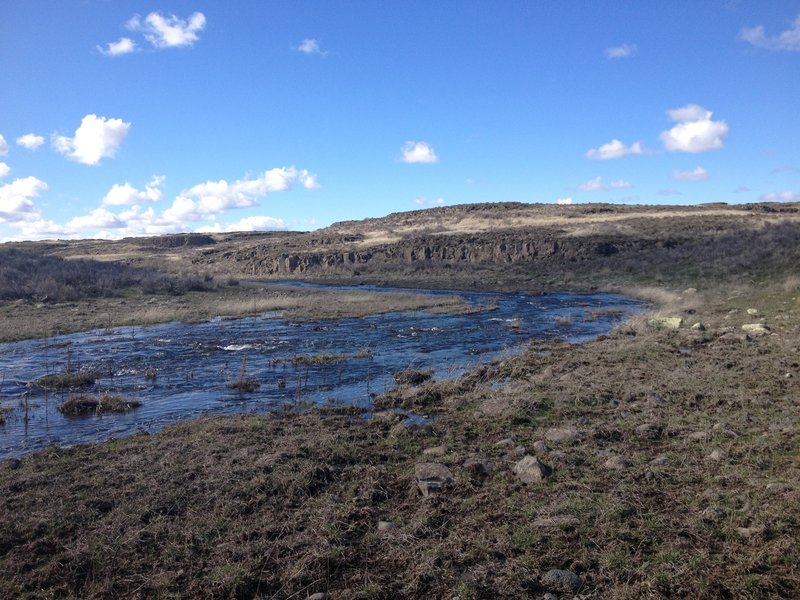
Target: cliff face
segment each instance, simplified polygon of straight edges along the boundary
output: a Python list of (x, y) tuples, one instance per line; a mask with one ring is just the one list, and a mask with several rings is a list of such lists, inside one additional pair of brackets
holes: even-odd
[(241, 271), (256, 276), (283, 276), (303, 274), (323, 276), (344, 271), (358, 271), (385, 270), (390, 267), (407, 268), (425, 264), (440, 267), (463, 265), (497, 265), (536, 262), (571, 262), (637, 250), (655, 243), (651, 241), (595, 238), (569, 238), (547, 235), (539, 237), (517, 235), (503, 235), (492, 234), (477, 236), (425, 236), (395, 243), (348, 249), (281, 252), (275, 247), (255, 247), (227, 254), (224, 258), (233, 261), (241, 267)]

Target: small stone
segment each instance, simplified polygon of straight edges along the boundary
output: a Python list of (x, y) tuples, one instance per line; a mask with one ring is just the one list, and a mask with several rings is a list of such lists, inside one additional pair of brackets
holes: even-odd
[(636, 427), (635, 432), (636, 436), (645, 439), (653, 439), (658, 438), (661, 434), (662, 429), (659, 425), (652, 423), (645, 423)]
[(454, 481), (452, 473), (446, 466), (440, 463), (420, 463), (415, 466), (415, 475), (418, 487), (425, 498), (436, 495), (442, 492), (453, 485)]
[(21, 463), (20, 459), (16, 458), (8, 458), (6, 459), (0, 460), (0, 471), (10, 470), (14, 470), (18, 469)]
[(396, 525), (392, 522), (388, 521), (379, 521), (377, 527), (378, 531), (384, 532), (387, 531), (396, 529)]
[(693, 287), (689, 287), (683, 291), (683, 294), (688, 295), (692, 295), (697, 293), (697, 289)]
[(706, 456), (707, 461), (708, 460), (715, 461), (719, 461), (723, 459), (724, 455), (720, 450), (716, 449)]
[(513, 466), (513, 471), (522, 482), (528, 484), (542, 482), (553, 470), (533, 456), (527, 455)]
[(766, 485), (766, 491), (771, 494), (776, 494), (791, 490), (792, 488), (789, 484), (777, 482), (771, 482)]
[(329, 594), (322, 592), (318, 592), (308, 596), (308, 600), (328, 600), (329, 596)]
[(494, 464), (490, 461), (484, 460), (477, 458), (469, 458), (464, 461), (463, 466), (470, 474), (473, 479), (484, 479), (490, 477), (494, 471)]
[(699, 322), (696, 322), (691, 326), (691, 330), (698, 331), (706, 331), (706, 327), (703, 323)]
[(623, 470), (627, 469), (630, 465), (629, 461), (622, 456), (618, 455), (613, 455), (604, 462), (603, 466), (609, 469), (619, 470)]
[(660, 455), (650, 461), (650, 466), (665, 466), (669, 464), (669, 458), (665, 455)]
[(505, 456), (506, 460), (512, 461), (517, 460), (524, 456), (527, 451), (526, 446), (518, 445), (507, 453)]
[(543, 440), (539, 440), (534, 442), (532, 447), (534, 451), (538, 454), (546, 454), (551, 450)]
[(575, 441), (579, 435), (577, 429), (570, 427), (557, 427), (548, 429), (545, 433), (545, 440), (556, 443), (570, 443)]
[(748, 334), (754, 336), (762, 336), (770, 334), (770, 329), (765, 325), (761, 323), (751, 323), (742, 325), (741, 328)]
[(649, 320), (647, 324), (656, 329), (671, 329), (675, 330), (680, 328), (683, 323), (683, 319), (680, 317), (654, 317)]
[(691, 441), (707, 441), (711, 438), (711, 434), (707, 431), (696, 431), (698, 432), (693, 432), (688, 435), (687, 439)]
[(748, 527), (737, 527), (736, 530), (737, 534), (744, 538), (750, 538), (760, 534), (764, 532), (765, 528), (764, 526), (752, 526)]
[(543, 600), (559, 600), (558, 596), (557, 595), (550, 592), (548, 592), (543, 595)]
[(440, 446), (436, 446), (424, 449), (423, 451), (423, 455), (428, 456), (437, 457), (444, 456), (447, 452), (446, 446), (441, 445)]
[(582, 587), (583, 583), (582, 579), (572, 571), (557, 569), (551, 569), (541, 579), (542, 586), (553, 592), (562, 593), (569, 593), (574, 594)]
[(752, 308), (748, 308), (746, 311), (748, 315), (753, 316), (757, 316), (759, 313), (758, 309)]
[(505, 438), (495, 443), (494, 446), (495, 447), (499, 448), (510, 447), (514, 445), (514, 440), (511, 438)]

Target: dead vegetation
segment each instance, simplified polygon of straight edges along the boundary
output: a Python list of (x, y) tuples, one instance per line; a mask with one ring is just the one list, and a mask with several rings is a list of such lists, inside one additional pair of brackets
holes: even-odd
[(93, 414), (114, 413), (127, 412), (142, 405), (139, 400), (126, 399), (118, 395), (105, 393), (103, 394), (79, 394), (71, 395), (62, 403), (58, 406), (58, 410), (68, 416), (83, 416)]
[[(533, 344), (524, 355), (481, 367), (454, 381), (416, 380), (378, 398), (369, 420), (354, 414), (355, 408), (209, 419), (177, 424), (158, 434), (66, 449), (49, 448), (0, 469), (0, 512), (14, 517), (0, 520), (0, 597), (218, 597), (305, 598), (319, 592), (346, 599), (407, 598), (540, 598), (554, 590), (550, 570), (570, 571), (579, 578), (583, 598), (797, 598), (800, 590), (800, 305), (796, 233), (791, 223), (756, 227), (739, 242), (725, 229), (643, 253), (640, 264), (624, 252), (601, 254), (552, 276), (553, 282), (615, 287), (657, 303), (654, 313), (635, 318), (590, 343), (574, 346), (560, 341)], [(453, 477), (441, 493), (423, 499), (416, 476), (419, 463), (443, 464)], [(523, 484), (514, 467), (528, 455), (546, 467), (542, 481)], [(523, 268), (500, 266), (471, 276), (517, 286)], [(405, 422), (405, 410), (434, 419)]]

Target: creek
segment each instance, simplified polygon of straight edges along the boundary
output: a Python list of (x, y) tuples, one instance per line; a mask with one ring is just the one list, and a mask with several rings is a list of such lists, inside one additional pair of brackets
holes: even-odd
[[(175, 421), (203, 416), (274, 411), (298, 405), (356, 405), (368, 413), (373, 397), (393, 387), (393, 374), (406, 369), (432, 370), (435, 378), (456, 377), (478, 364), (523, 351), (530, 340), (561, 338), (577, 344), (602, 334), (644, 307), (641, 302), (616, 295), (600, 293), (511, 294), (412, 290), (432, 294), (457, 294), (475, 309), (466, 314), (436, 314), (425, 311), (390, 313), (355, 319), (294, 321), (272, 314), (236, 319), (217, 318), (200, 324), (171, 323), (149, 326), (102, 329), (38, 340), (0, 344), (0, 407), (6, 419), (0, 427), (0, 458), (17, 457), (52, 444), (66, 446), (128, 436), (138, 432), (153, 432)], [(95, 384), (83, 392), (116, 394), (142, 402), (140, 407), (126, 412), (67, 417), (57, 409), (70, 393), (44, 390), (31, 383), (44, 375), (63, 372), (68, 361), (72, 369), (87, 370), (96, 376)], [(246, 352), (246, 377), (261, 384), (254, 392), (241, 392), (228, 387), (238, 379)]]

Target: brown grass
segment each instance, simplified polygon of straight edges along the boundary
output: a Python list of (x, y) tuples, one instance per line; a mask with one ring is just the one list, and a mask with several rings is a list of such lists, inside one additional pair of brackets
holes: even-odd
[(93, 395), (85, 394), (70, 395), (66, 400), (58, 406), (59, 411), (68, 416), (82, 416), (92, 414), (112, 413), (127, 412), (142, 405), (139, 400), (126, 399), (118, 395), (114, 395), (106, 393)]

